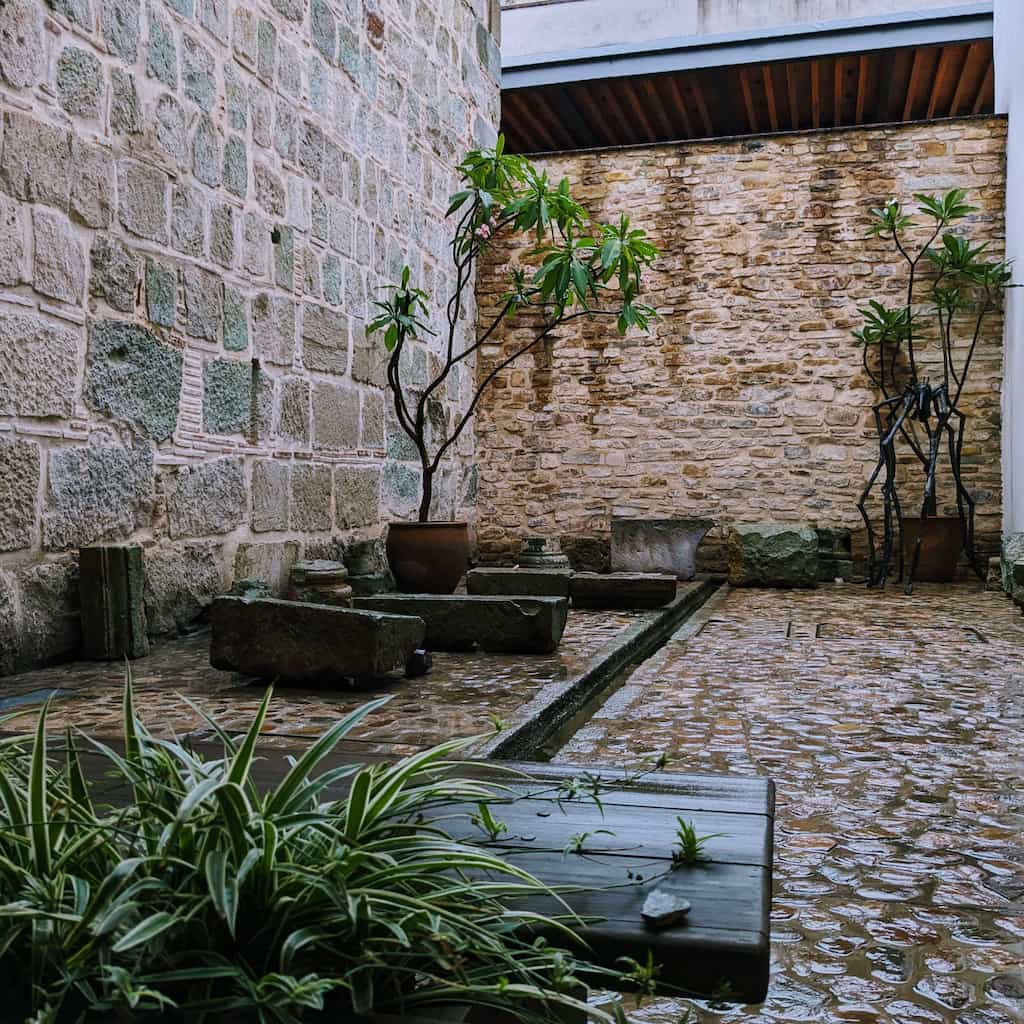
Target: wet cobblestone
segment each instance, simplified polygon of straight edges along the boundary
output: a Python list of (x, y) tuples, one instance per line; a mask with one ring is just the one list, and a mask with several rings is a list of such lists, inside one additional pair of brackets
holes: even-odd
[(920, 585), (909, 599), (893, 589), (880, 595), (848, 584), (810, 592), (734, 591), (718, 596), (667, 645), (644, 664), (557, 756), (560, 762), (635, 765), (664, 750), (675, 758), (669, 770), (768, 774), (778, 788), (771, 989), (763, 1006), (716, 1009), (704, 1002), (658, 999), (629, 1013), (634, 1024), (675, 1024), (686, 1019), (703, 1022), (881, 1022), (885, 1024), (1006, 1024), (1024, 1019), (1024, 618), (1004, 596), (971, 588)]
[[(571, 612), (559, 651), (549, 656), (436, 653), (432, 673), (416, 679), (398, 680), (374, 692), (277, 687), (264, 730), (271, 743), (290, 744), (316, 736), (345, 713), (386, 692), (392, 695), (390, 702), (365, 720), (350, 736), (369, 753), (402, 754), (455, 737), (487, 734), (493, 728), (491, 716), (500, 717), (511, 727), (519, 723), (519, 712), (547, 684), (577, 675), (605, 644), (637, 622), (643, 612)], [(211, 735), (201, 716), (181, 698), (188, 697), (229, 731), (246, 729), (264, 693), (265, 683), (209, 666), (209, 636), (201, 633), (158, 645), (150, 655), (131, 664), (136, 705), (143, 720), (157, 733), (202, 738)], [(119, 735), (124, 668), (121, 663), (76, 662), (0, 680), (0, 699), (57, 689), (65, 694), (54, 702), (47, 720), (55, 730), (70, 724), (97, 737)], [(17, 719), (18, 728), (27, 730), (35, 724), (34, 712)]]

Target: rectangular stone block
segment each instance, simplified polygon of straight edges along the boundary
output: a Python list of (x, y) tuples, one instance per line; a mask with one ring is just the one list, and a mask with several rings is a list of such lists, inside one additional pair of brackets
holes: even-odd
[(73, 413), (79, 357), (79, 344), (75, 334), (65, 328), (33, 316), (14, 314), (0, 314), (0, 415), (20, 415), (32, 417), (68, 417)]
[(646, 573), (618, 573), (604, 574), (583, 572), (574, 574), (570, 582), (570, 590), (573, 606), (579, 608), (590, 608), (647, 609), (661, 607), (669, 603), (675, 598), (677, 581), (675, 575)]
[(796, 524), (759, 523), (736, 525), (730, 532), (728, 544), (728, 580), (732, 586), (797, 587), (816, 587), (819, 579), (819, 535), (809, 527)]
[(487, 567), (471, 569), (467, 574), (466, 583), (469, 594), (489, 596), (543, 596), (568, 598), (572, 571), (568, 569), (545, 569)]
[(17, 550), (32, 545), (36, 515), (36, 501), (41, 469), (40, 447), (33, 441), (15, 438), (7, 439), (0, 437), (0, 552)]
[(81, 607), (82, 653), (85, 658), (96, 660), (113, 660), (127, 657), (132, 659), (145, 656), (149, 649), (144, 601), (145, 572), (142, 547), (113, 545), (82, 548), (79, 553), (79, 587)]
[(378, 677), (403, 669), (416, 648), (422, 647), (426, 631), (423, 620), (409, 615), (382, 614), (369, 610), (358, 611), (330, 606), (265, 598), (253, 600), (237, 597), (220, 597), (211, 605), (211, 663), (213, 667), (284, 682), (326, 686), (340, 686), (352, 677)]
[(291, 541), (246, 543), (240, 544), (236, 553), (234, 565), (234, 577), (235, 581), (243, 579), (257, 580), (265, 583), (273, 596), (284, 596), (287, 590), (288, 582), (292, 566), (298, 561), (300, 553), (299, 543)]
[(426, 624), (426, 646), (431, 650), (454, 651), (470, 650), (477, 646), (491, 653), (549, 653), (557, 649), (567, 621), (568, 601), (553, 597), (517, 597), (388, 594), (371, 597), (357, 597), (354, 601), (356, 608), (420, 617)]

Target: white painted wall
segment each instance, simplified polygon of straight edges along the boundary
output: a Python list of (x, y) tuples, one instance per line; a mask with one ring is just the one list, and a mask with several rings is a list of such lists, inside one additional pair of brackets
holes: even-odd
[[(1008, 114), (1006, 214), (1006, 254), (1016, 264), (1015, 281), (1024, 284), (1024, 138), (1024, 63), (1020, 58), (1020, 48), (1024, 40), (1024, 4), (1019, 0), (996, 0), (994, 30), (995, 112)], [(1007, 296), (1004, 337), (1003, 429), (1002, 446), (1004, 501), (1004, 535), (1024, 531), (1024, 293), (1023, 289), (1011, 289)]]
[[(506, 0), (502, 17), (502, 52), (506, 60), (521, 56), (691, 36), (720, 34), (760, 28), (962, 6), (965, 0), (562, 0), (541, 4), (530, 0)], [(1024, 0), (1005, 0), (1004, 7), (1024, 6)]]

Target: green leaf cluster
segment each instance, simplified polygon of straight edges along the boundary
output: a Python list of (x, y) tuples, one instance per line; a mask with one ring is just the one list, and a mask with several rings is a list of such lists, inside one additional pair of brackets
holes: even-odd
[(89, 739), (105, 793), (119, 793), (111, 806), (100, 803), (83, 767), (79, 741), (69, 732), (59, 752), (52, 751), (44, 708), (33, 735), (0, 743), (0, 986), (6, 997), (5, 1019), (48, 1023), (120, 1020), (297, 1022), (317, 1018), (345, 1020), (374, 1011), (408, 1014), (433, 1004), (473, 1003), (527, 1022), (550, 1019), (555, 1005), (583, 1008), (574, 997), (576, 961), (523, 930), (530, 926), (572, 934), (564, 923), (513, 909), (518, 897), (552, 893), (523, 870), (473, 843), (454, 840), (441, 825), (453, 804), (486, 807), (496, 787), (454, 777), (452, 757), (468, 740), (454, 740), (388, 765), (322, 767), (336, 745), (387, 699), (370, 702), (334, 724), (297, 756), (276, 786), (258, 788), (253, 774), (259, 739), (273, 695), (268, 691), (245, 735), (235, 740), (196, 707), (220, 741), (221, 757), (204, 757), (181, 743), (156, 737), (138, 720), (129, 679), (124, 693), (124, 736), (120, 747)]
[[(851, 332), (859, 345), (886, 347), (894, 374), (897, 365), (896, 358), (905, 345), (910, 355), (911, 373), (916, 373), (912, 347), (922, 330), (926, 317), (937, 317), (939, 339), (944, 351), (944, 374), (960, 386), (971, 362), (967, 358), (959, 375), (953, 362), (955, 345), (953, 315), (966, 312), (975, 316), (970, 351), (972, 355), (983, 315), (999, 307), (1003, 291), (1012, 286), (1011, 266), (1007, 261), (987, 259), (988, 244), (973, 244), (958, 224), (979, 210), (968, 203), (965, 189), (955, 188), (942, 195), (915, 194), (918, 215), (923, 215), (927, 241), (911, 247), (907, 232), (920, 226), (916, 216), (907, 212), (897, 197), (871, 210), (872, 222), (867, 235), (889, 239), (909, 268), (905, 302), (896, 308), (874, 299), (859, 310), (864, 324)], [(884, 364), (878, 382), (886, 390)]]
[[(533, 240), (526, 257), (539, 265), (532, 272), (516, 268), (509, 272), (510, 290), (503, 296), (502, 318), (508, 321), (527, 308), (543, 313), (549, 327), (575, 312), (612, 312), (621, 334), (634, 327), (647, 330), (655, 309), (638, 301), (644, 272), (659, 254), (642, 229), (633, 228), (625, 214), (615, 223), (593, 223), (583, 206), (573, 197), (568, 179), (554, 180), (524, 157), (506, 152), (503, 135), (493, 148), (469, 152), (459, 166), (463, 187), (451, 196), (447, 214), (456, 221), (452, 249), (454, 260), (467, 267), (492, 247), (499, 235), (508, 243), (519, 237)], [(404, 267), (401, 284), (390, 286), (391, 300), (374, 303), (380, 312), (367, 327), (371, 333), (382, 333), (389, 352), (404, 339), (423, 335), (429, 295), (409, 287), (410, 269)], [(472, 287), (471, 274), (456, 275), (461, 288)]]

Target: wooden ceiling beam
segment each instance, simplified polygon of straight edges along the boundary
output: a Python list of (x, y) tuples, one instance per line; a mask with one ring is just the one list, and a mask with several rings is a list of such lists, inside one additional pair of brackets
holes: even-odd
[(812, 60), (810, 65), (811, 79), (811, 112), (812, 128), (819, 129), (821, 125), (821, 96), (820, 73), (820, 62), (816, 60)]
[(928, 119), (934, 118), (939, 101), (947, 82), (955, 53), (954, 47), (942, 47), (938, 64), (931, 87), (926, 115)]
[(578, 148), (579, 144), (571, 129), (565, 124), (561, 124), (551, 109), (545, 95), (540, 89), (531, 94), (531, 100), (537, 125), (545, 128), (547, 138), (553, 141), (551, 148), (556, 150)]
[(971, 44), (959, 73), (957, 84), (949, 108), (949, 116), (957, 116), (961, 106), (966, 99), (968, 82), (968, 70), (979, 63), (982, 57), (983, 44), (975, 42)]
[(618, 123), (622, 131), (622, 136), (630, 143), (641, 141), (639, 132), (635, 123), (622, 108), (616, 95), (615, 90), (609, 82), (605, 81), (600, 86), (599, 95), (604, 101), (611, 114)]
[(629, 79), (620, 79), (620, 87), (626, 96), (639, 124), (644, 134), (643, 141), (652, 142), (656, 141), (657, 134), (648, 118), (640, 98)]
[(569, 88), (564, 87), (550, 90), (547, 95), (552, 111), (562, 125), (569, 128), (575, 135), (575, 144), (584, 147), (591, 146), (599, 142), (598, 133), (594, 126), (576, 103)]
[(502, 101), (507, 107), (517, 131), (532, 151), (539, 151), (545, 149), (558, 149), (557, 144), (544, 125), (540, 123), (529, 108), (523, 96), (516, 91), (503, 94)]
[(656, 119), (662, 130), (658, 137), (665, 140), (673, 138), (677, 134), (673, 125), (664, 108), (655, 80), (649, 77), (643, 80), (644, 90), (648, 98)]
[(704, 126), (705, 135), (710, 138), (714, 133), (713, 122), (704, 96), (699, 73), (696, 73), (691, 76), (690, 81), (695, 100)]
[(915, 50), (913, 60), (911, 72), (903, 107), (901, 120), (909, 121), (912, 115), (923, 71), (924, 61), (924, 49), (919, 47)]
[(758, 131), (758, 121), (755, 108), (749, 79), (746, 67), (740, 67), (739, 74), (743, 97), (749, 128), (751, 132), (756, 134)]
[(869, 74), (869, 57), (865, 54), (861, 54), (858, 59), (857, 82), (854, 123), (859, 125), (864, 123), (864, 115)]
[(774, 85), (771, 65), (766, 64), (762, 66), (762, 75), (770, 125), (773, 132), (779, 131), (779, 120), (775, 96)]
[(792, 62), (785, 65), (785, 71), (791, 127), (792, 130), (799, 130), (801, 121), (800, 114), (800, 110), (796, 85), (795, 66)]
[(991, 57), (988, 61), (986, 71), (978, 90), (972, 108), (972, 113), (976, 115), (980, 113), (992, 92), (994, 67)]
[(686, 138), (693, 138), (694, 134), (693, 125), (676, 75), (669, 75), (667, 78), (667, 85), (675, 107), (678, 111), (683, 123)]
[(577, 107), (582, 109), (589, 121), (595, 126), (601, 138), (601, 143), (607, 145), (616, 145), (616, 139), (606, 120), (599, 104), (595, 102), (590, 89), (585, 85), (572, 87), (568, 90)]
[(552, 135), (559, 140), (558, 150), (580, 150), (585, 144), (584, 138), (580, 133), (580, 125), (571, 125), (572, 118), (564, 116), (559, 117), (554, 108), (555, 98), (552, 89), (538, 89), (535, 98), (538, 115), (545, 120)]
[(844, 85), (843, 81), (845, 62), (844, 57), (839, 56), (835, 59), (833, 79), (833, 124), (836, 128), (843, 124), (843, 107)]

